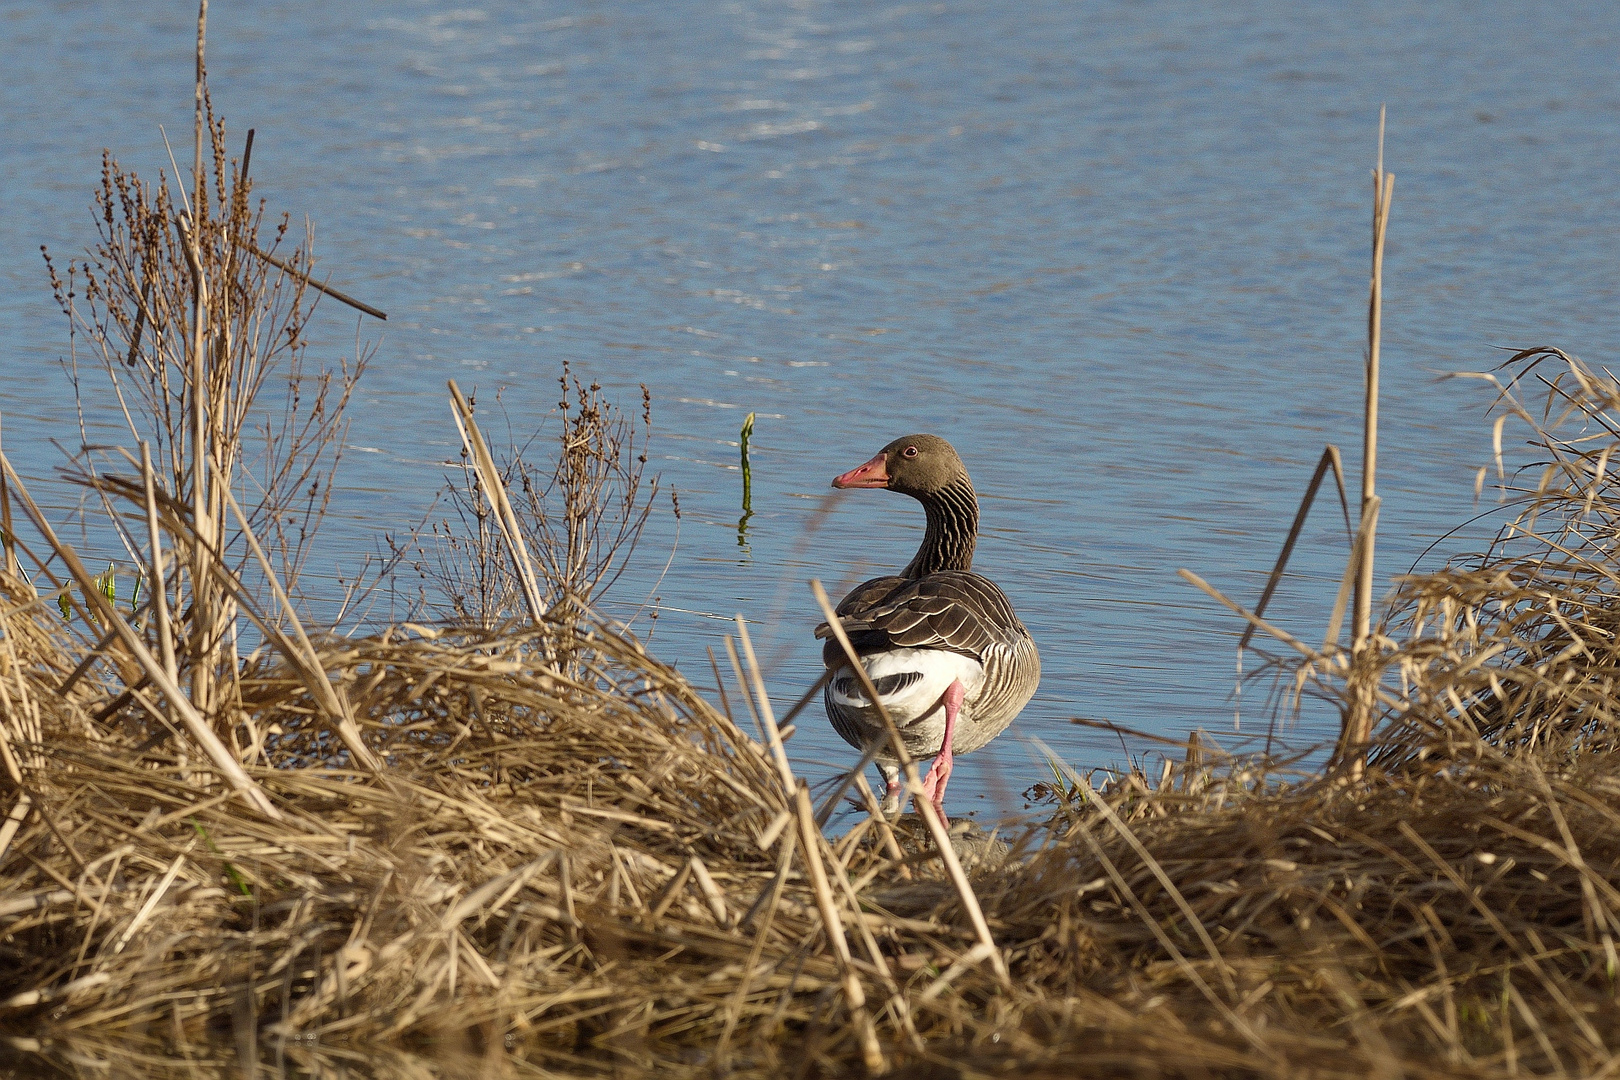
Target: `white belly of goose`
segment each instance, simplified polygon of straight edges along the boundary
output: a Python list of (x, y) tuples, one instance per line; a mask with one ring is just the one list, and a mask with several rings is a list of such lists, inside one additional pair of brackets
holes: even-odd
[[(862, 664), (878, 692), (880, 701), (898, 727), (904, 728), (935, 715), (943, 722), (943, 695), (953, 680), (960, 680), (968, 703), (976, 699), (984, 679), (984, 668), (978, 660), (962, 654), (940, 649), (907, 649), (903, 647), (862, 656)], [(846, 664), (835, 672), (829, 688), (829, 696), (836, 705), (847, 710), (869, 710), (871, 706), (862, 687)]]

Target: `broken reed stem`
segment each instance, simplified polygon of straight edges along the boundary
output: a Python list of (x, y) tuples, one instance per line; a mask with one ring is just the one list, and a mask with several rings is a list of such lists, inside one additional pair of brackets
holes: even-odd
[[(800, 779), (795, 790), (794, 803), (801, 847), (817, 907), (823, 921), (826, 935), (839, 965), (844, 995), (861, 1044), (863, 1061), (869, 1071), (875, 1073), (884, 1072), (884, 1061), (859, 977), (854, 967), (842, 921), (830, 887), (820, 849), (822, 838), (816, 826), (807, 784)], [(853, 913), (858, 920), (861, 912), (857, 907)]]
[(95, 608), (104, 625), (111, 627), (154, 684), (168, 699), (184, 725), (212, 763), (249, 803), (270, 818), (282, 821), (283, 815), (220, 740), (197, 709), (125, 620), (112, 601), (95, 585), (93, 576), (86, 570), (74, 549), (58, 539), (48, 520), (31, 498), (20, 478), (4, 454), (0, 452), (0, 466), (31, 521), (69, 570), (89, 604)]
[[(807, 783), (794, 777), (766, 691), (762, 675), (743, 617), (737, 616), (738, 636), (748, 667), (759, 716), (767, 733), (769, 745), (788, 803), (798, 827), (799, 844), (828, 940), (839, 965), (845, 998), (861, 1044), (864, 1063), (870, 1072), (883, 1072), (884, 1062), (859, 976), (855, 970), (842, 922), (829, 885), (821, 854), (822, 835), (816, 823)], [(861, 916), (857, 905), (853, 910), (856, 918)]]
[(186, 367), (191, 395), (192, 476), (193, 526), (200, 542), (194, 547), (192, 575), (192, 625), (200, 631), (193, 635), (198, 653), (191, 667), (192, 702), (206, 713), (214, 703), (214, 655), (219, 637), (207, 562), (209, 549), (218, 549), (218, 537), (213, 534), (209, 490), (211, 475), (208, 447), (209, 424), (208, 401), (213, 382), (205, 340), (211, 307), (210, 292), (202, 264), (201, 235), (206, 193), (203, 153), (207, 97), (205, 51), (208, 0), (199, 0), (196, 36), (194, 87), (194, 134), (193, 189), (189, 212), (178, 217), (182, 246), (193, 282), (191, 339)]
[[(1348, 533), (1350, 529), (1348, 505), (1341, 454), (1336, 446), (1328, 443), (1319, 459), (1272, 571), (1254, 608), (1254, 615), (1262, 617), (1282, 578), (1327, 470), (1332, 469)], [(1234, 688), (1234, 731), (1240, 722), (1242, 701), (1244, 652), (1257, 628), (1252, 622), (1245, 629), (1238, 642), (1236, 650), (1236, 682)], [(1356, 565), (1353, 554), (1349, 565)], [(1354, 533), (1349, 536), (1354, 548)]]
[(707, 653), (711, 663), (711, 669), (715, 679), (715, 688), (719, 698), (722, 711), (729, 721), (735, 724), (736, 720), (731, 708), (729, 700), (712, 646), (706, 646)]
[(475, 420), (470, 406), (454, 380), (448, 382), (453, 408), (453, 415), (463, 443), (484, 485), (485, 494), (507, 546), (522, 589), (532, 622), (538, 627), (546, 613), (546, 605), (540, 593), (532, 560), (497, 467)]
[(382, 321), (388, 320), (386, 313), (345, 294), (316, 279), (311, 275), (264, 251), (249, 241), (234, 237), (233, 242), (239, 247), (295, 279), (344, 304)]
[[(272, 565), (249, 526), (246, 516), (227, 486), (220, 489), (238, 522), (244, 537), (269, 582), (274, 598), (297, 637), (298, 649), (287, 643), (284, 650), (297, 667), (303, 671), (308, 690), (334, 720), (339, 736), (359, 766), (375, 773), (381, 771), (382, 764), (366, 745), (346, 699), (332, 684), (318, 653), (310, 641), (294, 608), (279, 581)], [(224, 571), (223, 565), (216, 563), (216, 569)], [(285, 635), (277, 635), (285, 642)]]
[(151, 602), (154, 615), (155, 631), (165, 672), (172, 682), (178, 682), (178, 672), (167, 603), (167, 591), (155, 488), (155, 480), (148, 441), (142, 440), (140, 444), (144, 495), (150, 547)]
[(882, 702), (818, 579), (811, 579), (811, 589), (865, 694), (874, 705), (886, 729), (900, 767), (904, 773), (915, 810), (925, 823), (960, 899), (998, 979), (1004, 986), (1011, 987), (1011, 981), (1004, 959), (995, 943), (980, 905), (952, 844), (948, 831), (931, 802), (923, 792), (921, 778), (897, 728)]
[[(732, 639), (730, 635), (723, 637), (723, 643), (728, 655), (742, 697), (762, 744), (769, 746), (770, 740), (760, 719), (748, 681), (745, 675)], [(739, 613), (738, 620), (742, 618)]]
[[(1363, 515), (1376, 495), (1376, 483), (1383, 276), (1383, 266), (1389, 209), (1393, 194), (1394, 174), (1383, 170), (1383, 146), (1386, 109), (1381, 106), (1377, 165), (1373, 173), (1374, 195), (1368, 325), (1368, 349), (1366, 359), (1362, 489), (1361, 494)], [(1362, 539), (1355, 594), (1352, 653), (1359, 660), (1370, 643), (1377, 515), (1372, 513), (1368, 529)], [(1352, 755), (1346, 761), (1351, 779), (1358, 779), (1365, 770), (1365, 747), (1370, 737), (1373, 713), (1371, 690), (1366, 688), (1353, 690), (1340, 745)], [(1369, 665), (1352, 663), (1352, 671), (1360, 673), (1362, 678), (1376, 678), (1376, 671)]]
[[(751, 690), (756, 704), (756, 713), (783, 786), (784, 797), (790, 806), (794, 797), (795, 780), (765, 687), (762, 675), (743, 616), (739, 613), (736, 618), (738, 637), (751, 679)], [(739, 665), (738, 674), (742, 679), (742, 670)], [(745, 682), (745, 693), (750, 688)]]
[[(1343, 510), (1347, 532), (1350, 528), (1347, 500), (1341, 455), (1336, 445), (1328, 444), (1320, 457), (1297, 511), (1277, 560), (1253, 609), (1255, 616), (1261, 617), (1280, 583), (1326, 472), (1331, 469), (1335, 479)], [(1237, 649), (1241, 652), (1252, 638), (1257, 627), (1250, 624), (1239, 639)]]
[[(212, 705), (212, 678), (215, 635), (208, 560), (210, 550), (218, 547), (212, 528), (213, 519), (208, 499), (209, 469), (207, 400), (210, 380), (205, 335), (210, 294), (202, 267), (197, 218), (180, 217), (181, 241), (193, 280), (192, 331), (187, 367), (191, 397), (192, 487), (192, 524), (198, 542), (194, 545), (191, 577), (193, 638), (199, 652), (191, 666), (192, 701), (205, 711)], [(207, 2), (203, 0), (203, 15), (199, 17), (199, 54), (201, 47), (201, 29)], [(198, 167), (198, 199), (202, 197), (200, 161)]]

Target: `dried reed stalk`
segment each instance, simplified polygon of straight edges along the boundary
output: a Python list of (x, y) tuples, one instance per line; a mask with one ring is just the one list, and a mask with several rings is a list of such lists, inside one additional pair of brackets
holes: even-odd
[[(1616, 1074), (1615, 933), (1620, 924), (1620, 712), (1620, 503), (1610, 459), (1620, 451), (1620, 382), (1554, 349), (1518, 353), (1496, 383), (1500, 419), (1528, 426), (1540, 459), (1501, 484), (1520, 510), (1485, 552), (1407, 579), (1353, 661), (1337, 643), (1346, 597), (1370, 560), (1377, 496), (1364, 500), (1358, 543), (1322, 650), (1188, 578), (1299, 655), (1294, 673), (1345, 706), (1367, 693), (1376, 713), (1370, 766), (1356, 785), (1281, 781), (1272, 762), (1227, 755), (1195, 738), (1153, 778), (1133, 767), (1094, 787), (1068, 770), (1030, 792), (1043, 813), (1003, 860), (964, 866), (930, 805), (891, 825), (858, 775), (868, 819), (830, 846), (791, 767), (745, 623), (737, 679), (762, 728), (758, 743), (625, 630), (589, 615), (592, 539), (626, 535), (595, 530), (608, 455), (566, 464), (566, 534), (535, 574), (574, 599), (518, 627), (393, 625), (348, 637), (305, 622), (293, 603), (298, 550), (276, 561), (273, 525), (229, 494), (258, 363), (237, 253), (247, 193), (227, 183), (201, 77), (206, 5), (199, 10), (198, 101), (216, 148), (212, 195), (233, 225), (210, 217), (199, 137), (182, 252), (167, 201), (129, 190), (131, 236), (107, 247), (113, 277), (96, 277), (106, 356), (142, 370), (156, 454), (127, 455), (138, 477), (90, 475), (116, 529), (145, 526), (155, 588), (183, 626), (121, 615), (0, 456), (0, 510), (8, 548), (0, 584), (0, 931), (0, 1035), (16, 1071), (155, 1077), (367, 1068), (381, 1075), (775, 1076), (894, 1068), (909, 1075), (1417, 1078)], [(274, 645), (239, 661), (225, 650), (207, 678), (232, 692), (186, 696), (187, 665), (240, 613)], [(387, 783), (363, 783), (335, 763), (332, 717), (388, 768)], [(38, 556), (9, 527), (13, 496), (47, 543)], [(56, 618), (54, 559), (69, 567), (74, 623)], [(268, 732), (240, 762), (217, 733)], [(266, 615), (239, 570), (252, 566), (276, 602)], [(186, 615), (178, 599), (202, 583), (214, 612)], [(309, 456), (275, 459), (269, 478), (307, 475)], [(205, 422), (209, 470), (185, 472)], [(920, 781), (889, 723), (914, 798)], [(814, 594), (849, 652), (819, 583)], [(125, 190), (109, 171), (109, 208)], [(28, 558), (46, 589), (20, 576)]]
[(149, 444), (143, 440), (140, 445), (141, 453), (141, 468), (149, 543), (149, 558), (152, 600), (154, 615), (154, 627), (164, 671), (171, 682), (178, 684), (179, 676), (175, 657), (174, 636), (168, 612), (166, 576), (164, 567), (161, 532), (159, 527), (157, 498)]
[(981, 907), (952, 844), (946, 827), (924, 792), (920, 776), (892, 719), (887, 712), (819, 581), (813, 578), (809, 585), (833, 633), (869, 700), (873, 702), (887, 730), (891, 747), (906, 778), (907, 788), (918, 816), (923, 820), (944, 866), (978, 937), (986, 958), (1000, 981), (1007, 984), (1010, 978), (1004, 961), (986, 922)]
[[(1370, 639), (1377, 513), (1375, 508), (1384, 252), (1395, 176), (1382, 168), (1386, 109), (1381, 106), (1377, 163), (1373, 173), (1374, 195), (1372, 226), (1372, 247), (1365, 382), (1365, 401), (1361, 500), (1364, 528), (1360, 536), (1355, 592), (1352, 647), (1353, 665), (1363, 669), (1370, 666), (1361, 661)], [(1375, 708), (1372, 687), (1363, 679), (1357, 679), (1357, 691), (1351, 701), (1335, 756), (1352, 780), (1362, 777)]]
[(804, 781), (795, 779), (764, 683), (744, 619), (739, 615), (737, 619), (738, 636), (751, 676), (757, 711), (768, 737), (768, 747), (774, 760), (798, 830), (798, 848), (803, 859), (827, 938), (840, 968), (843, 994), (861, 1046), (863, 1064), (868, 1071), (878, 1073), (885, 1071), (885, 1062), (867, 1006), (864, 989), (854, 968), (842, 921), (828, 881), (821, 848), (824, 842)]
[(86, 599), (97, 611), (103, 624), (113, 627), (121, 642), (145, 672), (147, 677), (163, 694), (210, 761), (253, 807), (271, 819), (280, 820), (281, 813), (218, 738), (205, 718), (192, 704), (177, 684), (170, 680), (164, 666), (149, 650), (146, 644), (96, 585), (74, 550), (57, 538), (49, 522), (32, 499), (8, 459), (0, 453), (0, 468), (8, 478), (10, 495), (18, 499), (35, 527), (67, 567)]
[(448, 384), (453, 407), (453, 415), (464, 446), (468, 451), (511, 557), (513, 568), (519, 580), (531, 621), (538, 623), (545, 617), (547, 606), (540, 592), (532, 561), (506, 491), (505, 485), (473, 416), (471, 407), (452, 379)]
[[(1256, 617), (1262, 617), (1282, 578), (1320, 486), (1328, 471), (1332, 470), (1345, 517), (1346, 531), (1350, 532), (1350, 526), (1342, 460), (1338, 447), (1328, 444), (1314, 470), (1278, 557), (1253, 608)], [(1239, 638), (1238, 649), (1240, 653), (1248, 644), (1257, 628), (1250, 624)], [(1352, 556), (1352, 563), (1360, 566)]]

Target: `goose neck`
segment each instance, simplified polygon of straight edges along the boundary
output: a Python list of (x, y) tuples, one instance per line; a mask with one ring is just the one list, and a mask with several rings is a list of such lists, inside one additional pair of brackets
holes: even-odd
[(939, 490), (918, 498), (925, 508), (927, 523), (925, 536), (916, 555), (903, 572), (906, 578), (920, 578), (943, 570), (971, 570), (978, 524), (978, 507), (975, 492), (968, 478), (964, 476)]

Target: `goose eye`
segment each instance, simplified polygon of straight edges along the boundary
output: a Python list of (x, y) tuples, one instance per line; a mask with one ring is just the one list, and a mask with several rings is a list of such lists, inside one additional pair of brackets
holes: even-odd
[(915, 458), (918, 453), (918, 448), (915, 446), (908, 446), (901, 452), (905, 458)]

